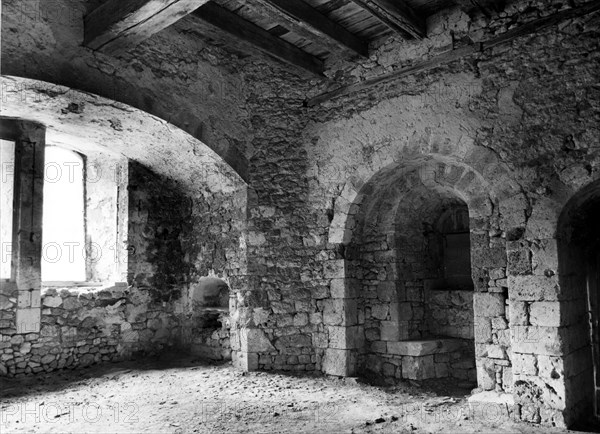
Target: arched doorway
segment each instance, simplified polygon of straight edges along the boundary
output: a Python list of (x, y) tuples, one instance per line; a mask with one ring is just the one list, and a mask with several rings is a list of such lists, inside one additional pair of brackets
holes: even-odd
[(577, 341), (564, 342), (564, 347), (570, 350), (564, 355), (566, 394), (566, 413), (572, 428), (597, 430), (600, 426), (600, 244), (600, 182), (596, 182), (578, 193), (571, 199), (561, 214), (558, 229), (559, 269), (561, 291), (563, 299), (561, 303), (561, 320), (566, 326), (576, 329)]
[[(413, 167), (384, 169), (362, 188), (355, 209), (350, 211), (354, 228), (345, 252), (347, 282), (357, 287), (358, 328), (351, 330), (353, 341), (357, 343), (356, 374), (389, 384), (402, 380), (435, 380), (440, 379), (463, 387), (466, 394), (477, 384), (475, 352), (475, 323), (474, 300), (476, 292), (488, 296), (488, 280), (481, 278), (490, 268), (499, 269), (505, 266), (505, 258), (500, 255), (478, 254), (489, 249), (488, 223), (481, 223), (491, 217), (494, 209), (480, 179), (469, 168), (443, 163), (427, 162)], [(493, 357), (504, 358), (506, 353), (498, 351)], [(481, 312), (489, 323), (491, 314)], [(477, 261), (471, 265), (472, 250)], [(498, 297), (503, 297), (502, 288), (494, 288), (499, 290)], [(487, 258), (484, 263), (478, 256)]]

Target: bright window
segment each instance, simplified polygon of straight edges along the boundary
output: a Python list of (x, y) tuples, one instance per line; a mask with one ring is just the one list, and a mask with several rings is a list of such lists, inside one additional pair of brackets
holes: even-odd
[(1, 256), (0, 261), (0, 279), (11, 279), (12, 251), (13, 219), (14, 174), (15, 142), (0, 140), (0, 252)]
[(80, 155), (74, 152), (54, 146), (48, 146), (45, 152), (44, 186), (43, 195), (43, 236), (42, 259), (42, 282), (49, 282), (56, 281), (63, 282), (81, 282), (86, 281), (85, 216), (84, 161)]

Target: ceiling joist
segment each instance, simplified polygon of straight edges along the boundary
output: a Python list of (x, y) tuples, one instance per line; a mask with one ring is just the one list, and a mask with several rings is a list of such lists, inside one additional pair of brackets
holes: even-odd
[(422, 39), (426, 37), (427, 32), (425, 20), (413, 11), (413, 9), (402, 0), (351, 0), (355, 3), (369, 12), (393, 30), (399, 33), (405, 37), (410, 37), (418, 39)]
[(84, 45), (92, 49), (111, 54), (117, 54), (135, 46), (159, 31), (173, 24), (199, 7), (205, 4), (209, 0), (108, 0), (88, 14), (84, 20), (85, 28)]
[(267, 55), (321, 77), (323, 76), (324, 66), (322, 61), (288, 42), (273, 35), (266, 30), (242, 18), (236, 14), (211, 2), (209, 2), (195, 11), (192, 16), (196, 17), (213, 27), (216, 31), (210, 33), (218, 33), (219, 30), (233, 37), (244, 46), (254, 48)]
[(301, 0), (259, 0), (265, 7), (266, 11), (275, 22), (282, 21), (289, 26), (292, 31), (307, 39), (317, 43), (324, 44), (326, 40), (336, 44), (338, 49), (349, 50), (354, 54), (358, 54), (364, 57), (368, 56), (368, 43), (344, 28)]

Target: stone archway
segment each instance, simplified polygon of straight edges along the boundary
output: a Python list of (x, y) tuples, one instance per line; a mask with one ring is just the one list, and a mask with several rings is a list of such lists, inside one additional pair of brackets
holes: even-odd
[(562, 369), (557, 369), (554, 378), (564, 383), (565, 399), (564, 403), (565, 411), (564, 415), (567, 425), (584, 430), (592, 429), (597, 430), (600, 426), (600, 228), (597, 224), (600, 220), (600, 181), (596, 181), (576, 193), (564, 208), (559, 220), (557, 233), (558, 243), (559, 275), (560, 291), (556, 302), (549, 304), (553, 307), (562, 338)]
[[(382, 169), (374, 175), (357, 191), (347, 184), (335, 204), (336, 210), (329, 232), (330, 240), (345, 245), (345, 259), (329, 277), (335, 277), (331, 284), (334, 308), (341, 312), (345, 322), (341, 327), (330, 327), (330, 335), (336, 336), (337, 347), (331, 347), (326, 351), (323, 367), (325, 372), (340, 375), (357, 375), (361, 362), (367, 352), (367, 328), (358, 306), (362, 304), (361, 293), (364, 289), (364, 274), (356, 274), (354, 265), (360, 253), (355, 239), (366, 222), (374, 222), (377, 215), (395, 216), (404, 214), (401, 208), (402, 198), (419, 188), (421, 198), (427, 196), (428, 191), (439, 198), (421, 209), (426, 213), (431, 213), (445, 201), (466, 204), (469, 214), (472, 267), (474, 324), (471, 328), (476, 349), (477, 381), (481, 389), (511, 392), (513, 384), (509, 354), (511, 346), (506, 307), (508, 296), (506, 234), (515, 226), (524, 225), (527, 202), (519, 188), (507, 175), (501, 164), (490, 158), (485, 165), (479, 160), (479, 165), (487, 174), (503, 182), (490, 184), (477, 169), (465, 164), (440, 156), (423, 158), (400, 164), (393, 164)], [(397, 270), (377, 276), (374, 280), (382, 280), (375, 291), (398, 293)], [(386, 337), (394, 339), (385, 342), (386, 350), (390, 341), (395, 349), (405, 346), (402, 339), (415, 339), (415, 334), (400, 335), (395, 324), (389, 324), (393, 334)], [(398, 377), (403, 362), (396, 361), (394, 373), (388, 365), (386, 377)], [(387, 254), (392, 258), (397, 254), (392, 247)], [(386, 321), (393, 319), (388, 309)]]

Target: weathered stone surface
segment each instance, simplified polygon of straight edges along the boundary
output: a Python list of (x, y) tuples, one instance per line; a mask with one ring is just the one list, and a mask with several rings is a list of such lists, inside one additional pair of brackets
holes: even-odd
[(505, 314), (504, 299), (502, 294), (490, 293), (473, 293), (474, 306), (474, 310), (478, 316), (487, 317), (493, 317), (502, 316)]
[(427, 379), (436, 377), (434, 358), (433, 354), (425, 356), (418, 357), (408, 356), (402, 357), (402, 374), (404, 378), (419, 380)]
[(250, 329), (241, 329), (241, 352), (263, 353), (275, 351), (275, 349), (267, 337), (263, 330), (255, 328)]
[(325, 352), (322, 364), (323, 372), (330, 375), (343, 376), (348, 376), (353, 374), (353, 368), (355, 361), (355, 357), (350, 350), (332, 349), (327, 349)]
[(545, 276), (530, 275), (528, 276), (509, 276), (509, 296), (511, 300), (524, 301), (554, 301), (560, 299), (560, 292), (558, 280), (556, 276), (547, 277)]
[(392, 354), (414, 356), (421, 356), (442, 353), (452, 352), (462, 347), (463, 343), (459, 340), (447, 339), (438, 339), (434, 340), (412, 341), (392, 342), (388, 342), (388, 352)]
[(43, 306), (52, 307), (56, 307), (60, 306), (63, 302), (63, 299), (59, 296), (53, 296), (55, 297), (49, 296), (51, 297), (44, 297), (42, 298), (42, 302)]

